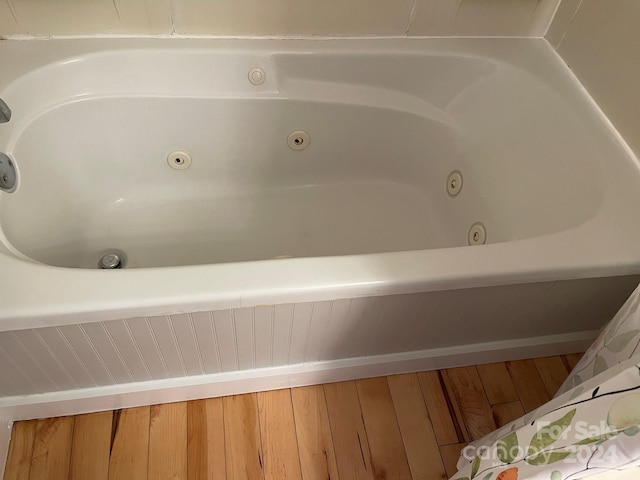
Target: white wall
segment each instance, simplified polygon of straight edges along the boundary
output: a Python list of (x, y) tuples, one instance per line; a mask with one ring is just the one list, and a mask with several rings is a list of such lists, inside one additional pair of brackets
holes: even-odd
[(440, 35), (543, 36), (560, 0), (109, 0), (0, 0), (0, 36), (19, 34), (40, 35), (135, 34), (287, 35)]
[(636, 0), (563, 0), (546, 37), (565, 61), (637, 155), (640, 154), (640, 2)]

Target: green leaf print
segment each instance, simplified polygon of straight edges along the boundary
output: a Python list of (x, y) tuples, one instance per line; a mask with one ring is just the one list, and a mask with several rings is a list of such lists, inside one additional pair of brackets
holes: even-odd
[(479, 469), (481, 461), (481, 458), (478, 456), (476, 456), (472, 464), (471, 478), (474, 478), (476, 475)]
[(640, 427), (637, 426), (639, 425), (635, 425), (628, 428), (623, 431), (624, 435), (629, 436), (634, 436), (640, 433)]
[(524, 460), (529, 464), (535, 466), (552, 464), (563, 460), (572, 455), (572, 452), (543, 452), (539, 454)]
[(519, 450), (518, 446), (519, 446), (518, 440), (516, 432), (512, 432), (500, 440), (497, 444), (497, 455), (502, 463), (509, 464), (513, 462), (517, 455)]
[(493, 472), (491, 472), (484, 476), (482, 480), (490, 480), (493, 475)]
[(617, 435), (620, 432), (608, 432), (610, 433), (606, 433), (586, 438), (576, 443), (576, 445), (584, 445), (596, 443), (600, 442)]
[(562, 417), (559, 419), (543, 427), (534, 434), (532, 438), (528, 449), (527, 456), (537, 456), (545, 448), (560, 438), (563, 432), (567, 429), (576, 413), (576, 409), (574, 408)]
[(605, 344), (605, 348), (610, 351), (614, 353), (620, 353), (640, 332), (640, 330), (632, 330), (621, 334), (617, 336)]
[(595, 358), (593, 375), (595, 376), (607, 370), (608, 366), (605, 359), (601, 356), (599, 355)]

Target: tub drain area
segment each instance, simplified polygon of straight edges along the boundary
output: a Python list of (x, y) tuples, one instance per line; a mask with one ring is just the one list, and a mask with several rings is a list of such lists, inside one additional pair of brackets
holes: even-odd
[(98, 265), (100, 269), (120, 269), (124, 267), (125, 263), (125, 258), (123, 254), (118, 252), (109, 252), (104, 254), (99, 261)]

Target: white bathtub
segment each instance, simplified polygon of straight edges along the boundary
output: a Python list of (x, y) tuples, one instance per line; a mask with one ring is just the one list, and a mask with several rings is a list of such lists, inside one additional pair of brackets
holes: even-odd
[[(640, 169), (631, 152), (546, 41), (536, 39), (268, 40), (87, 39), (0, 42), (0, 95), (14, 112), (10, 123), (0, 124), (0, 147), (18, 166), (18, 186), (14, 193), (0, 192), (0, 352), (23, 373), (0, 373), (0, 395), (11, 396), (266, 368), (376, 357), (378, 365), (410, 358), (443, 358), (470, 353), (448, 363), (526, 356), (587, 345), (639, 281), (640, 267)], [(126, 268), (109, 271), (96, 268), (102, 255), (113, 250), (126, 256)], [(469, 228), (478, 221), (486, 227), (487, 245), (468, 246)], [(296, 152), (287, 145), (289, 133), (300, 130), (311, 135), (307, 148)], [(187, 152), (193, 161), (188, 169), (171, 169), (167, 158), (175, 151)], [(463, 190), (453, 198), (446, 191), (447, 175), (456, 170), (463, 175)], [(264, 70), (264, 84), (249, 83), (248, 72), (255, 67)], [(483, 351), (504, 352), (485, 359)]]

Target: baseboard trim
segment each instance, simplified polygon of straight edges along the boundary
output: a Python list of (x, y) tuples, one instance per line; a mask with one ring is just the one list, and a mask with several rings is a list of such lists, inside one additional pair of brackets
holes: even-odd
[(577, 333), (440, 348), (413, 352), (344, 359), (188, 377), (184, 377), (92, 388), (4, 398), (0, 399), (0, 467), (3, 472), (8, 451), (12, 421), (70, 415), (140, 406), (279, 389), (412, 372), (565, 354), (583, 351), (593, 342), (598, 332), (588, 331)]

